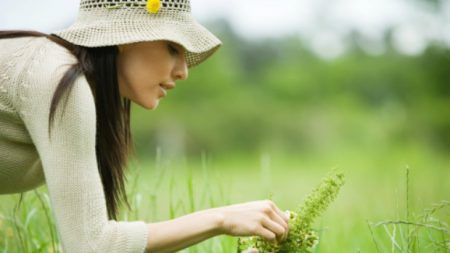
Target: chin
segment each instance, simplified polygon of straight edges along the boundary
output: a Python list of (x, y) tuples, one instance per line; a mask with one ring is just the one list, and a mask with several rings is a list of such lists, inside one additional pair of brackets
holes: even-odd
[(144, 108), (151, 110), (155, 110), (158, 107), (159, 103), (159, 99), (155, 99), (155, 100), (149, 102), (149, 103), (142, 105)]

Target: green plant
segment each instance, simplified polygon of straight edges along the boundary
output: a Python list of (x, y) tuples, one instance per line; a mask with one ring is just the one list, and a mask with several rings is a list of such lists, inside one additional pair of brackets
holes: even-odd
[(284, 241), (278, 242), (270, 242), (258, 236), (238, 238), (238, 253), (249, 248), (254, 248), (258, 249), (259, 253), (300, 253), (309, 252), (317, 245), (319, 238), (315, 231), (311, 227), (315, 219), (324, 212), (329, 205), (335, 198), (339, 190), (344, 183), (344, 175), (341, 173), (332, 173), (324, 178), (320, 184), (315, 188), (305, 200), (303, 204), (298, 208), (298, 212), (288, 211), (290, 215), (289, 232), (287, 237)]
[[(405, 193), (406, 199), (406, 219), (400, 219), (384, 221), (373, 223), (368, 222), (370, 232), (378, 253), (387, 252), (415, 253), (418, 252), (450, 252), (450, 226), (448, 221), (439, 216), (438, 212), (446, 212), (449, 217), (450, 202), (446, 200), (441, 201), (424, 210), (421, 215), (411, 215), (409, 200), (409, 190), (410, 172), (409, 167), (406, 170), (406, 189)], [(389, 251), (389, 245), (383, 244), (379, 237), (375, 235), (373, 228), (383, 227), (385, 232), (384, 236), (388, 238), (387, 242), (391, 243)]]

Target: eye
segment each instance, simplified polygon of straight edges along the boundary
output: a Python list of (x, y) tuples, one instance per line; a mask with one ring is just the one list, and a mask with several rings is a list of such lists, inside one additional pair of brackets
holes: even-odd
[(179, 52), (178, 51), (173, 45), (169, 43), (168, 45), (169, 51), (172, 55), (178, 55)]

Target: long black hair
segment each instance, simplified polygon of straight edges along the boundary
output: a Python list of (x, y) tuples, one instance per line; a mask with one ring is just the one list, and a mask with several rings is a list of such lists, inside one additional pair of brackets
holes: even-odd
[(49, 134), (54, 120), (55, 111), (63, 95), (71, 89), (77, 77), (84, 74), (89, 84), (95, 99), (97, 122), (96, 151), (99, 173), (100, 173), (107, 205), (109, 219), (117, 219), (119, 206), (122, 201), (130, 208), (125, 189), (126, 178), (125, 169), (127, 165), (128, 156), (134, 152), (130, 127), (130, 100), (120, 96), (117, 75), (117, 65), (116, 61), (118, 53), (118, 46), (110, 46), (90, 48), (73, 44), (53, 34), (47, 34), (35, 31), (21, 30), (12, 30), (10, 31), (0, 31), (0, 39), (30, 36), (37, 37), (45, 37), (69, 50), (78, 60), (75, 64), (71, 65), (59, 82), (54, 92), (49, 111)]

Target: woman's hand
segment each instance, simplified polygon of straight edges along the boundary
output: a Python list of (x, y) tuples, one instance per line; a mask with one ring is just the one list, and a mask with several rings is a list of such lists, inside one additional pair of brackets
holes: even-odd
[[(221, 218), (220, 229), (222, 233), (234, 236), (259, 236), (269, 241), (283, 240), (287, 237), (288, 231), (288, 225), (289, 219), (287, 215), (283, 212), (270, 200), (261, 200), (215, 208), (214, 210), (220, 214)], [(247, 251), (245, 252), (258, 252), (256, 251)]]
[[(207, 209), (188, 214), (171, 220), (152, 223), (148, 224), (149, 228), (149, 236), (146, 251), (154, 253), (161, 252), (175, 252), (193, 245), (212, 237), (222, 234), (226, 234), (236, 236), (259, 236), (270, 241), (285, 239), (288, 233), (288, 216), (284, 213), (270, 200), (264, 200)], [(246, 249), (245, 253), (258, 253), (257, 249)]]
[(258, 253), (260, 252), (256, 249), (254, 248), (250, 248), (248, 249), (241, 253)]

